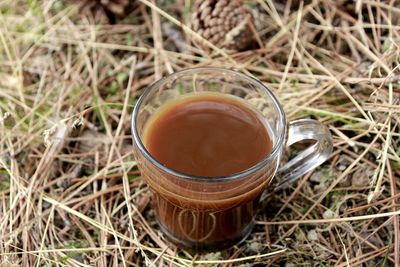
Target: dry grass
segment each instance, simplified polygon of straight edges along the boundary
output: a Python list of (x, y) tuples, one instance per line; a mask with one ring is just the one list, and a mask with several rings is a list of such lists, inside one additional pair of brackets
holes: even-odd
[[(400, 50), (400, 1), (352, 1), (354, 8), (334, 7), (339, 1), (314, 1), (293, 10), (282, 4), (273, 5), (273, 0), (247, 1), (258, 12), (257, 33), (264, 47), (249, 51), (233, 53), (222, 50), (208, 43), (211, 53), (190, 44), (198, 35), (185, 26), (190, 8), (189, 1), (141, 1), (140, 7), (118, 24), (110, 25), (92, 17), (78, 15), (76, 7), (69, 2), (58, 0), (33, 1), (0, 0), (0, 266), (142, 266), (146, 263), (150, 266), (254, 266), (400, 266)], [(247, 241), (229, 250), (202, 255), (194, 255), (170, 245), (159, 232), (149, 202), (149, 191), (141, 178), (132, 155), (129, 118), (135, 101), (145, 87), (165, 74), (184, 68), (209, 65), (231, 67), (254, 76), (270, 87), (282, 102), (290, 120), (305, 117), (315, 118), (330, 126), (334, 139), (334, 152), (328, 162), (292, 187), (278, 192), (258, 215), (256, 227)]]

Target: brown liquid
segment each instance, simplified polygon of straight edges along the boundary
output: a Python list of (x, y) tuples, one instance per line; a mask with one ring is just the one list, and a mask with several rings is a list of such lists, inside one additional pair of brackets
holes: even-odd
[[(263, 159), (272, 150), (272, 144), (266, 127), (258, 113), (240, 101), (232, 97), (209, 93), (203, 93), (172, 101), (163, 107), (151, 117), (144, 131), (143, 140), (146, 148), (154, 158), (168, 168), (188, 175), (212, 178), (215, 177), (228, 176), (251, 168)], [(262, 173), (256, 173), (235, 181), (209, 183), (211, 182), (179, 181), (179, 179), (168, 174), (163, 174), (163, 179), (155, 177), (151, 178), (147, 177), (154, 193), (154, 205), (161, 225), (170, 238), (177, 243), (197, 249), (207, 249), (229, 245), (231, 241), (239, 241), (244, 231), (249, 228), (256, 212), (259, 197), (268, 179), (266, 170)], [(174, 193), (168, 193), (166, 187), (173, 187), (174, 182), (181, 187)], [(212, 196), (207, 200), (207, 193), (214, 193), (219, 194), (216, 201)], [(245, 187), (249, 189), (239, 194), (231, 193)], [(165, 186), (161, 185), (165, 178), (170, 182)]]
[(155, 115), (146, 128), (144, 136), (145, 146), (154, 158), (169, 168), (188, 175), (207, 177), (227, 176), (250, 168), (262, 160), (271, 151), (271, 142), (265, 125), (260, 119), (258, 114), (237, 100), (227, 97), (211, 94), (193, 96), (177, 100), (164, 107), (160, 112)]

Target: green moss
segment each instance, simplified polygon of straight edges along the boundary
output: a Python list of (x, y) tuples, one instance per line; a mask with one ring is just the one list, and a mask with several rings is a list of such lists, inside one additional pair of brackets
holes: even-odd
[(140, 176), (141, 178), (141, 175), (135, 174), (128, 174), (128, 180), (131, 181), (138, 179)]
[(123, 84), (126, 80), (127, 82), (128, 77), (129, 77), (128, 73), (124, 72), (123, 73), (119, 73), (116, 78), (117, 81), (121, 84)]
[(7, 179), (0, 182), (0, 191), (4, 191), (9, 189), (10, 187), (10, 179), (8, 178), (9, 179), (5, 178)]
[(55, 1), (53, 5), (54, 10), (55, 10), (59, 12), (63, 10), (64, 8), (65, 10), (65, 6), (63, 2), (64, 1)]

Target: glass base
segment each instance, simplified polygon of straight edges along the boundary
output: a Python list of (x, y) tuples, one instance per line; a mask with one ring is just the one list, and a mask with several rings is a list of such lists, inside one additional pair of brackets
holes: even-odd
[(235, 236), (235, 237), (220, 241), (214, 242), (196, 242), (185, 240), (178, 238), (171, 233), (163, 224), (158, 221), (161, 230), (168, 240), (177, 246), (188, 250), (194, 252), (209, 252), (223, 250), (231, 247), (244, 241), (249, 236), (254, 225), (254, 220), (249, 224), (241, 231), (239, 235)]

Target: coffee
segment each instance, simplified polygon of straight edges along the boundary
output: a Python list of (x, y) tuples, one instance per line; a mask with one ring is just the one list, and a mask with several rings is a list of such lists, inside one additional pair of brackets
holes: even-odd
[[(233, 245), (246, 238), (251, 230), (257, 210), (261, 207), (259, 202), (264, 192), (281, 188), (296, 180), (328, 159), (332, 150), (332, 139), (328, 129), (317, 121), (307, 119), (288, 122), (281, 105), (271, 91), (260, 82), (239, 72), (220, 68), (206, 67), (182, 70), (162, 78), (147, 88), (138, 100), (132, 114), (132, 130), (135, 158), (143, 178), (152, 192), (152, 198), (155, 217), (165, 237), (180, 247), (190, 248), (196, 250), (219, 250)], [(315, 140), (313, 144), (286, 163), (281, 162), (285, 147), (304, 140)], [(274, 182), (274, 177), (279, 178)]]
[[(228, 176), (249, 169), (261, 161), (272, 151), (272, 141), (261, 115), (238, 98), (215, 93), (202, 93), (176, 99), (164, 105), (155, 112), (146, 124), (143, 134), (143, 141), (146, 148), (155, 159), (168, 168), (187, 175), (211, 179), (217, 179), (215, 183), (206, 187), (204, 183), (189, 180), (181, 181), (167, 173), (157, 173), (146, 165), (142, 166), (145, 177), (153, 191), (153, 203), (160, 224), (167, 236), (177, 244), (199, 250), (227, 247), (243, 238), (243, 233), (248, 233), (257, 209), (259, 198), (270, 178), (271, 170), (262, 169), (239, 180), (218, 182), (218, 177)], [(214, 194), (219, 200), (207, 199)], [(179, 194), (172, 192), (177, 190)]]
[(259, 114), (245, 104), (235, 98), (218, 94), (204, 93), (175, 100), (162, 107), (150, 120), (146, 126), (143, 137), (145, 146), (152, 156), (168, 168), (188, 175), (204, 177), (215, 177), (228, 176), (247, 169), (257, 164), (271, 151), (272, 144), (266, 127)]

